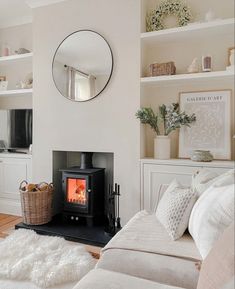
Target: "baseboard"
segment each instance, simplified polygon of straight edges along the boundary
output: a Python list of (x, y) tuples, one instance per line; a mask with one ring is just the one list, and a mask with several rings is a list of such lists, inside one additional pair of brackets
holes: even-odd
[(13, 200), (0, 198), (0, 213), (13, 215), (18, 216), (22, 216), (21, 207), (21, 203)]

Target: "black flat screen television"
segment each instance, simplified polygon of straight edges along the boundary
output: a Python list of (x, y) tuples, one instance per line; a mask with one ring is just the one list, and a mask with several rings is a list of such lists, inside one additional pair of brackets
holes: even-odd
[(13, 109), (9, 110), (0, 110), (0, 122), (1, 120), (0, 129), (0, 139), (4, 142), (7, 149), (28, 149), (32, 142), (32, 109)]

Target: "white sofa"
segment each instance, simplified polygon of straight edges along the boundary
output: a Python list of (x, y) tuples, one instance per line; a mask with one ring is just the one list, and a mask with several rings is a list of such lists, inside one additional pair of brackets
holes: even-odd
[[(108, 288), (104, 282), (102, 286), (102, 280), (110, 279), (111, 280), (122, 280), (121, 283), (114, 288), (122, 288), (120, 284), (128, 282), (133, 285), (133, 288), (169, 288), (166, 286), (159, 287), (159, 283), (165, 284), (171, 286), (182, 287), (188, 289), (196, 289), (199, 273), (194, 264), (202, 259), (190, 235), (186, 233), (179, 241), (172, 241), (161, 224), (158, 221), (155, 214), (150, 214), (145, 211), (141, 211), (134, 216), (128, 223), (106, 246), (102, 251), (101, 259), (98, 262), (95, 270), (89, 274), (85, 281), (80, 282), (76, 288), (81, 289), (88, 288), (92, 289), (103, 288)], [(100, 287), (92, 287), (93, 282), (100, 285)], [(141, 281), (135, 279), (141, 277)]]
[[(225, 230), (221, 237), (217, 240), (207, 257), (203, 262), (199, 273), (194, 265), (197, 259), (198, 253), (192, 240), (188, 235), (183, 236), (180, 240), (176, 242), (175, 249), (172, 243), (155, 221), (154, 217), (144, 212), (141, 212), (135, 216), (113, 240), (104, 248), (102, 257), (97, 264), (96, 268), (86, 275), (74, 288), (75, 289), (145, 289), (183, 289), (187, 288), (208, 289), (234, 289), (235, 284), (234, 267), (235, 258), (234, 247), (234, 222)], [(163, 249), (163, 243), (169, 249)], [(153, 245), (150, 251), (149, 244)], [(158, 227), (155, 231), (153, 225)], [(152, 231), (148, 231), (152, 226)], [(148, 236), (145, 232), (149, 232)], [(128, 248), (131, 244), (132, 248)]]

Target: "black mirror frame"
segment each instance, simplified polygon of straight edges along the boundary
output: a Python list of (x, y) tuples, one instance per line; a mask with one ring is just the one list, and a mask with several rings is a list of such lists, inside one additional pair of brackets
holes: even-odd
[[(53, 81), (55, 85), (55, 86), (61, 95), (68, 100), (69, 100), (76, 103), (91, 101), (92, 100), (98, 96), (105, 90), (109, 83), (111, 79), (113, 73), (114, 63), (114, 59), (112, 50), (110, 45), (106, 39), (99, 33), (93, 30), (85, 29), (81, 29), (83, 30), (78, 30), (70, 34), (63, 39), (59, 44), (54, 54), (52, 62), (52, 70), (51, 68)], [(84, 31), (94, 33), (100, 36), (105, 41), (109, 48), (111, 55), (112, 66), (111, 67), (110, 75), (105, 85), (101, 91), (98, 94), (91, 98), (86, 100), (77, 101), (72, 99), (70, 99), (63, 95), (57, 86), (54, 76), (53, 71), (53, 66), (57, 52), (63, 42), (72, 35), (79, 32), (86, 32)]]

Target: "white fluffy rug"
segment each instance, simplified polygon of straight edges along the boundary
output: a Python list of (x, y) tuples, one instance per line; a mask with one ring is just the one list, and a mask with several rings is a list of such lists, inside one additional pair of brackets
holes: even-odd
[(3, 241), (0, 242), (0, 279), (21, 280), (28, 280), (34, 283), (41, 288), (45, 288), (68, 282), (78, 281), (95, 266), (95, 261), (85, 249), (84, 247), (76, 243), (71, 243), (59, 237), (49, 237), (37, 235), (34, 231), (26, 230), (17, 230)]

